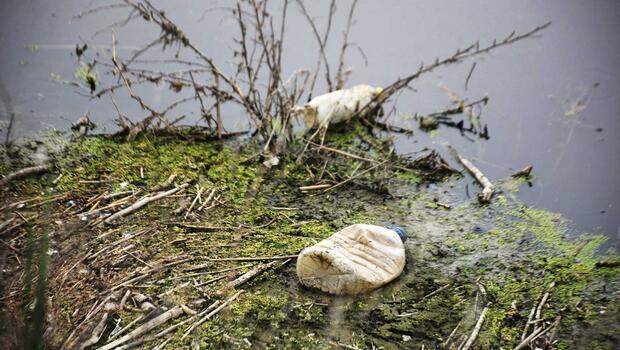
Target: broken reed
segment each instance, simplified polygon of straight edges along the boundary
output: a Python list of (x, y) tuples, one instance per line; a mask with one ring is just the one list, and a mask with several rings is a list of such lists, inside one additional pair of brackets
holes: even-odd
[[(221, 139), (227, 135), (223, 125), (222, 105), (231, 103), (243, 107), (253, 128), (252, 135), (260, 139), (265, 154), (281, 154), (294, 137), (292, 125), (301, 105), (313, 97), (316, 80), (323, 73), (328, 92), (345, 87), (350, 71), (345, 66), (346, 50), (350, 47), (349, 34), (354, 19), (357, 0), (351, 1), (343, 34), (336, 72), (333, 76), (325, 50), (337, 9), (335, 0), (329, 1), (324, 32), (320, 32), (316, 22), (307, 10), (302, 0), (239, 0), (235, 5), (221, 8), (236, 22), (239, 30), (236, 38), (232, 72), (227, 72), (207, 53), (201, 50), (182, 28), (148, 0), (125, 0), (117, 6), (101, 6), (82, 13), (78, 17), (120, 7), (130, 9), (129, 17), (117, 25), (122, 26), (132, 21), (141, 19), (158, 27), (161, 31), (155, 39), (134, 52), (129, 58), (124, 59), (115, 54), (116, 36), (112, 36), (112, 64), (93, 58), (90, 67), (98, 64), (108, 67), (117, 78), (116, 84), (102, 89), (93, 95), (98, 97), (109, 95), (118, 112), (117, 123), (121, 128), (115, 135), (124, 135), (129, 141), (148, 129), (163, 129), (172, 134), (178, 131), (174, 124), (180, 119), (170, 121), (169, 116), (177, 106), (187, 103), (197, 103), (202, 118), (207, 124), (206, 130)], [(393, 95), (406, 88), (419, 77), (440, 67), (461, 62), (536, 35), (551, 24), (547, 23), (523, 34), (512, 33), (485, 46), (477, 42), (456, 51), (453, 55), (427, 63), (421, 63), (417, 71), (389, 84), (372, 102), (359, 108), (357, 116), (365, 118), (372, 126), (391, 131), (402, 130), (374, 120), (375, 107), (386, 104)], [(313, 71), (301, 68), (286, 76), (282, 70), (288, 14), (295, 7), (308, 22), (318, 46), (317, 62)], [(137, 85), (162, 82), (170, 85), (172, 90), (178, 92), (184, 89), (191, 89), (191, 96), (182, 97), (164, 108), (156, 109), (145, 102), (132, 88)], [(141, 55), (156, 46), (177, 48), (174, 57), (160, 61), (184, 67), (181, 71), (155, 71), (139, 66)], [(117, 108), (113, 95), (118, 89), (124, 89), (146, 114), (139, 122), (133, 122)], [(439, 123), (451, 123), (444, 118), (451, 114), (460, 113), (487, 98), (470, 103), (465, 101), (452, 110), (437, 112)], [(488, 136), (487, 130), (476, 130), (483, 136)], [(188, 59), (182, 58), (186, 53), (196, 58)]]
[[(45, 322), (46, 303), (47, 299), (46, 295), (48, 275), (48, 263), (49, 227), (46, 223), (42, 225), (42, 234), (35, 246), (35, 240), (34, 227), (32, 223), (26, 223), (26, 239), (27, 243), (25, 253), (26, 258), (24, 276), (24, 295), (26, 298), (24, 303), (25, 327), (24, 333), (25, 349), (43, 349), (44, 342), (43, 337)], [(33, 264), (36, 258), (37, 276), (35, 280), (33, 273)], [(34, 298), (30, 301), (33, 285), (36, 280), (36, 287), (34, 294)]]

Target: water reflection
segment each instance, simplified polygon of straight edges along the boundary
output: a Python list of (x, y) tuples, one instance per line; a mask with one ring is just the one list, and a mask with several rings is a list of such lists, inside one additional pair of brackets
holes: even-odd
[[(442, 127), (431, 133), (416, 132), (412, 139), (398, 134), (396, 143), (400, 152), (415, 151), (427, 146), (443, 150), (442, 142), (448, 141), (479, 166), (492, 179), (500, 179), (529, 164), (534, 165), (534, 187), (525, 187), (516, 195), (529, 204), (560, 212), (574, 221), (578, 230), (599, 230), (614, 238), (620, 231), (620, 188), (616, 174), (620, 173), (620, 125), (617, 112), (620, 108), (620, 42), (614, 39), (619, 28), (620, 3), (612, 0), (597, 2), (595, 6), (587, 2), (529, 1), (490, 4), (485, 1), (426, 3), (402, 1), (382, 2), (361, 0), (357, 9), (357, 20), (349, 38), (364, 50), (364, 55), (350, 49), (347, 60), (354, 72), (349, 84), (386, 85), (416, 69), (420, 62), (444, 56), (478, 39), (488, 41), (516, 30), (525, 31), (548, 21), (554, 23), (541, 37), (499, 50), (478, 60), (465, 89), (465, 84), (472, 62), (439, 70), (412, 84), (416, 91), (403, 94), (398, 101), (398, 113), (393, 119), (402, 126), (417, 127), (417, 122), (407, 117), (415, 113), (429, 113), (446, 108), (451, 103), (442, 86), (448, 87), (464, 98), (473, 100), (488, 94), (490, 100), (480, 116), (490, 131), (490, 139), (464, 138), (457, 129)], [(72, 16), (100, 3), (92, 1), (7, 0), (1, 3), (0, 76), (3, 122), (14, 112), (16, 118), (14, 138), (45, 128), (64, 128), (87, 112), (102, 129), (113, 128), (114, 108), (107, 97), (91, 99), (77, 94), (78, 89), (59, 84), (54, 77), (73, 81), (77, 62), (75, 43), (90, 43), (86, 55), (104, 59), (109, 53), (111, 39), (108, 31), (97, 33), (100, 29), (127, 17), (127, 10), (116, 9), (77, 20)], [(230, 38), (238, 33), (236, 23), (219, 10), (207, 11), (203, 1), (157, 2), (205, 52), (209, 53), (220, 65), (228, 68), (234, 49)], [(310, 29), (299, 11), (292, 9), (287, 26), (283, 74), (287, 76), (300, 67), (315, 67), (316, 45)], [(119, 55), (129, 57), (133, 51), (157, 37), (158, 29), (139, 20), (117, 29)], [(348, 5), (338, 1), (338, 9), (327, 54), (336, 65)], [(137, 88), (156, 107), (162, 107), (179, 97), (164, 86)], [(125, 94), (117, 93), (116, 98), (122, 113), (137, 120), (145, 114)], [(240, 109), (227, 109), (226, 129), (243, 129), (247, 125)], [(187, 115), (183, 123), (194, 123), (200, 116), (195, 106), (183, 105), (176, 110), (176, 116)], [(320, 20), (327, 15), (328, 1), (312, 1), (307, 4), (308, 10)], [(101, 67), (97, 67), (103, 83), (112, 81)], [(152, 50), (147, 57), (154, 59), (165, 57), (157, 50)], [(228, 5), (224, 1), (208, 3), (211, 8)], [(325, 89), (324, 84), (317, 84), (317, 93)]]

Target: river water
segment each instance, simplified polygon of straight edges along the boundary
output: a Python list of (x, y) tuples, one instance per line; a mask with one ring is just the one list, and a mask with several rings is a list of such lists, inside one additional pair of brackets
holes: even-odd
[[(482, 122), (488, 126), (490, 140), (464, 138), (458, 130), (442, 127), (431, 133), (417, 131), (413, 137), (395, 135), (398, 152), (407, 153), (430, 147), (444, 151), (444, 143), (449, 142), (464, 156), (471, 159), (490, 179), (500, 179), (529, 164), (534, 166), (535, 180), (532, 187), (523, 186), (516, 196), (528, 204), (558, 212), (573, 221), (575, 232), (585, 231), (605, 233), (616, 246), (620, 230), (620, 119), (620, 39), (620, 3), (614, 0), (588, 1), (453, 2), (380, 1), (360, 0), (349, 39), (363, 50), (364, 56), (353, 47), (348, 53), (347, 62), (354, 70), (348, 85), (360, 83), (383, 86), (417, 69), (421, 61), (428, 62), (447, 55), (478, 40), (483, 44), (505, 36), (514, 30), (524, 32), (552, 20), (552, 25), (540, 35), (461, 64), (440, 69), (411, 84), (416, 90), (404, 93), (397, 101), (398, 112), (391, 121), (414, 129), (418, 124), (409, 117), (415, 113), (428, 113), (446, 108), (450, 103), (443, 86), (470, 100), (489, 95), (490, 101), (482, 112)], [(10, 114), (16, 115), (11, 139), (30, 135), (39, 130), (64, 129), (86, 112), (102, 131), (113, 129), (116, 112), (109, 98), (90, 99), (87, 92), (51, 79), (73, 80), (78, 65), (74, 44), (86, 42), (90, 45), (85, 57), (94, 57), (109, 62), (111, 31), (97, 31), (128, 16), (128, 10), (119, 8), (79, 18), (73, 17), (91, 8), (112, 2), (65, 0), (3, 0), (0, 4), (0, 117), (4, 134)], [(231, 38), (239, 33), (236, 22), (217, 7), (228, 6), (230, 1), (156, 1), (199, 47), (230, 73), (234, 45)], [(316, 40), (294, 1), (288, 14), (283, 71), (285, 76), (300, 68), (313, 68), (318, 55)], [(125, 57), (157, 37), (159, 31), (152, 25), (139, 20), (116, 29), (118, 56)], [(337, 63), (349, 2), (338, 1), (330, 42), (326, 49), (333, 71)], [(179, 97), (163, 86), (149, 86), (137, 89), (153, 107), (162, 107)], [(122, 90), (114, 96), (120, 110), (135, 121), (145, 115)], [(307, 10), (317, 19), (319, 30), (323, 32), (329, 1), (308, 1)], [(239, 110), (229, 109), (225, 111), (227, 129), (245, 129), (248, 123)], [(175, 109), (174, 116), (187, 115), (184, 124), (197, 121), (198, 107), (188, 104)], [(152, 58), (170, 57), (175, 51), (170, 49), (165, 55), (154, 49), (143, 57)], [(96, 68), (104, 85), (113, 81), (101, 66)], [(469, 191), (476, 190), (467, 178), (454, 191), (464, 191), (464, 184), (469, 183)], [(477, 64), (465, 89), (465, 82), (473, 62)], [(168, 69), (165, 65), (150, 64), (152, 69)], [(325, 84), (318, 83), (316, 93), (324, 92)], [(273, 9), (281, 8), (275, 0)]]

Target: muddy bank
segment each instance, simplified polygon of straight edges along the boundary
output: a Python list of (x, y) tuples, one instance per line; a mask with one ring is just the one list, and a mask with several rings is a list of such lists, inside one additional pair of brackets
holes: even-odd
[[(559, 215), (522, 205), (509, 194), (520, 185), (509, 179), (499, 184), (505, 191), (486, 205), (453, 196), (456, 174), (449, 176), (427, 152), (405, 159), (393, 156), (389, 142), (368, 134), (358, 125), (352, 133), (329, 132), (325, 146), (350, 153), (345, 155), (315, 147), (297, 164), (295, 149), (269, 170), (257, 159), (258, 147), (247, 141), (221, 145), (214, 141), (195, 141), (145, 134), (132, 142), (93, 137), (55, 147), (46, 153), (54, 166), (52, 172), (9, 183), (2, 196), (2, 222), (12, 221), (2, 229), (3, 251), (2, 314), (14, 324), (2, 334), (8, 349), (21, 341), (20, 335), (38, 301), (35, 292), (24, 293), (29, 273), (35, 281), (41, 253), (37, 248), (41, 237), (49, 236), (49, 270), (45, 294), (45, 342), (48, 348), (97, 348), (116, 341), (119, 346), (177, 348), (454, 348), (470, 343), (472, 348), (514, 348), (531, 336), (524, 345), (545, 348), (612, 348), (619, 341), (615, 321), (618, 317), (618, 255), (597, 250), (604, 237), (584, 234), (574, 241), (565, 237), (571, 225)], [(300, 286), (295, 275), (295, 254), (344, 226), (352, 223), (398, 224), (408, 229), (407, 266), (402, 276), (382, 289), (359, 297), (334, 297)], [(230, 302), (194, 328), (211, 304)], [(3, 173), (31, 164), (31, 159), (4, 166)], [(165, 193), (160, 197), (130, 212), (141, 200)], [(317, 190), (302, 190), (301, 186), (327, 185)], [(148, 330), (149, 321), (164, 319), (160, 324)], [(26, 254), (30, 241), (34, 257)]]

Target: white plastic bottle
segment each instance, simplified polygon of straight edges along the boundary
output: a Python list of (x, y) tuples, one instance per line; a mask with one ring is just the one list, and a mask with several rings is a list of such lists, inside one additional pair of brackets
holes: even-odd
[(381, 87), (374, 87), (367, 85), (357, 85), (347, 89), (342, 89), (318, 96), (313, 99), (303, 106), (304, 121), (307, 127), (313, 127), (326, 128), (332, 124), (337, 124), (351, 119), (358, 112), (372, 102), (374, 98), (383, 91)]
[(405, 250), (403, 242), (406, 238), (405, 231), (399, 227), (392, 228), (363, 224), (356, 224), (347, 227), (337, 232), (328, 238), (302, 251), (297, 260), (297, 274), (301, 283), (309, 287), (317, 288), (336, 295), (354, 295), (370, 291), (382, 286), (398, 277), (403, 271), (405, 264)]

